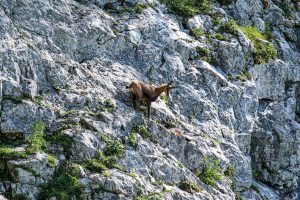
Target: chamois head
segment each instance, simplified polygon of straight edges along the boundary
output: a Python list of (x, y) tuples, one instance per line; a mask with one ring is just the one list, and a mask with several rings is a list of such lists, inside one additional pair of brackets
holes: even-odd
[(171, 101), (172, 99), (170, 94), (170, 90), (179, 87), (177, 86), (172, 86), (173, 81), (172, 81), (167, 84), (165, 84), (165, 92), (167, 96)]

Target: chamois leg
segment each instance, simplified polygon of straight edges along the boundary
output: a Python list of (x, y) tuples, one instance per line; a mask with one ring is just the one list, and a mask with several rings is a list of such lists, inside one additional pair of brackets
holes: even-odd
[(135, 110), (137, 109), (137, 103), (136, 96), (132, 96), (132, 103)]
[(151, 101), (149, 101), (147, 102), (148, 112), (148, 120), (150, 120), (151, 110)]

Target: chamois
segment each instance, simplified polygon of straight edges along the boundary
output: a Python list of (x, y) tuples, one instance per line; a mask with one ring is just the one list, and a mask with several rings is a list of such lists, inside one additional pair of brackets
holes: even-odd
[(170, 90), (174, 88), (176, 88), (176, 86), (172, 86), (170, 85), (174, 82), (172, 81), (167, 84), (163, 84), (159, 86), (148, 84), (137, 80), (133, 80), (130, 85), (125, 88), (128, 88), (132, 96), (132, 102), (135, 110), (136, 108), (137, 110), (137, 103), (141, 101), (145, 101), (147, 102), (148, 114), (148, 118), (150, 121), (151, 107), (151, 103), (156, 101), (160, 95), (164, 92), (167, 96), (169, 99), (170, 97)]

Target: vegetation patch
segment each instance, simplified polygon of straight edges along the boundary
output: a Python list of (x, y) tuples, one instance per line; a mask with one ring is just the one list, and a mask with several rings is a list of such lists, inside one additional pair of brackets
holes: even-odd
[(226, 41), (226, 39), (222, 34), (218, 33), (210, 35), (207, 37), (211, 38), (223, 41)]
[(106, 101), (105, 99), (104, 106), (105, 104), (105, 109), (106, 111), (112, 113), (110, 112), (114, 112), (113, 111), (115, 107), (115, 106), (112, 101), (111, 99), (107, 99)]
[(252, 184), (250, 188), (254, 190), (259, 194), (260, 192), (257, 186), (256, 186)]
[(103, 152), (101, 151), (99, 151), (97, 155), (91, 159), (89, 159), (83, 163), (83, 167), (90, 170), (90, 171), (104, 174), (105, 173), (107, 168), (115, 168), (120, 169), (122, 168), (118, 165), (117, 164), (117, 156), (105, 156)]
[(70, 157), (71, 153), (72, 142), (72, 138), (69, 136), (63, 133), (61, 129), (60, 131), (56, 132), (51, 135), (48, 135), (46, 138), (48, 143), (49, 141), (50, 145), (61, 146), (59, 147), (63, 148), (63, 151), (66, 156), (67, 160)]
[(104, 154), (107, 156), (117, 156), (119, 157), (123, 155), (124, 151), (124, 146), (120, 140), (109, 140), (107, 143), (107, 144), (103, 150)]
[(117, 164), (117, 159), (123, 155), (124, 153), (124, 146), (121, 142), (120, 140), (112, 140), (108, 139), (107, 144), (103, 150), (103, 152), (99, 151), (96, 156), (90, 159), (89, 159), (83, 163), (83, 167), (90, 170), (91, 171), (101, 173), (105, 175), (109, 176), (109, 173), (105, 170), (108, 168), (116, 168), (121, 170), (123, 168)]
[(33, 131), (30, 137), (27, 138), (27, 143), (28, 145), (26, 149), (26, 152), (29, 154), (35, 153), (42, 150), (42, 149), (46, 148), (46, 142), (44, 132), (45, 128), (45, 124), (41, 121), (35, 123), (32, 128)]
[(82, 188), (76, 176), (71, 173), (69, 168), (64, 168), (66, 169), (61, 169), (55, 174), (54, 178), (45, 184), (44, 184), (42, 188), (42, 192), (40, 194), (39, 199), (49, 199), (52, 197), (56, 197), (56, 199), (72, 200), (75, 196), (77, 200), (78, 199), (83, 199), (82, 194)]
[(196, 174), (200, 179), (203, 182), (208, 185), (214, 186), (214, 187), (216, 186), (216, 182), (217, 180), (221, 180), (222, 177), (220, 173), (220, 160), (218, 159), (214, 159), (206, 157), (201, 161), (203, 168), (201, 172), (197, 171)]
[(56, 158), (54, 158), (56, 157), (52, 155), (48, 155), (47, 159), (47, 163), (49, 167), (54, 168), (57, 166), (58, 162)]
[(136, 148), (138, 147), (139, 143), (139, 141), (137, 137), (136, 133), (132, 132), (129, 134), (129, 137), (127, 139), (128, 144), (133, 147)]
[(27, 158), (28, 155), (24, 152), (19, 151), (15, 151), (13, 148), (7, 147), (0, 147), (0, 160), (8, 161), (9, 160), (15, 159), (22, 158), (22, 159)]
[(239, 27), (234, 20), (229, 20), (229, 21), (225, 23), (220, 27), (220, 31), (222, 32), (226, 32), (232, 34), (236, 34), (238, 29), (239, 29)]
[(230, 177), (233, 175), (234, 171), (234, 166), (233, 165), (229, 163), (224, 173), (225, 176)]
[(209, 49), (207, 48), (205, 48), (198, 46), (197, 45), (196, 49), (195, 49), (199, 56), (200, 57), (204, 57), (208, 56), (209, 52)]
[(196, 38), (198, 38), (204, 35), (204, 30), (200, 28), (196, 28), (191, 30), (191, 35), (195, 37)]
[(228, 5), (234, 2), (234, 0), (217, 0), (220, 4), (224, 5)]
[(145, 125), (138, 125), (134, 127), (131, 131), (131, 133), (137, 133), (141, 135), (144, 139), (148, 139), (147, 138), (154, 143), (159, 143), (158, 139), (149, 131)]
[(74, 0), (77, 2), (81, 4), (86, 4), (87, 2), (87, 0)]
[(244, 74), (242, 75), (245, 75), (247, 79), (251, 80), (250, 79), (252, 78), (250, 73), (248, 71), (244, 70), (242, 73)]
[(239, 74), (235, 76), (236, 79), (240, 81), (245, 82), (246, 80), (244, 76)]
[(211, 6), (210, 1), (206, 0), (162, 0), (162, 2), (166, 4), (173, 14), (179, 15), (185, 17), (191, 17), (195, 15), (197, 13), (206, 14), (210, 12), (211, 10)]
[(252, 177), (256, 180), (262, 182), (263, 182), (263, 178), (262, 173), (254, 169), (253, 171), (252, 169)]
[(167, 97), (166, 95), (161, 95), (160, 98), (165, 104), (168, 108), (168, 104)]
[(148, 7), (148, 4), (144, 3), (137, 3), (135, 6), (135, 12), (139, 13), (143, 13), (141, 12)]
[(251, 42), (253, 43), (254, 47), (254, 58), (255, 64), (257, 64), (268, 63), (271, 59), (275, 59), (277, 56), (277, 51), (275, 47), (272, 43), (268, 43), (265, 41), (267, 37), (260, 32), (255, 27), (249, 26), (247, 27), (240, 27), (240, 28)]
[(103, 163), (102, 156), (100, 160), (98, 156), (95, 158), (89, 159), (83, 163), (83, 167), (84, 167), (89, 170), (95, 172), (101, 173), (105, 171), (107, 168), (105, 164)]
[(201, 190), (200, 186), (199, 186), (195, 183), (187, 181), (184, 181), (180, 183), (179, 186), (180, 189), (186, 191), (190, 193), (200, 192)]

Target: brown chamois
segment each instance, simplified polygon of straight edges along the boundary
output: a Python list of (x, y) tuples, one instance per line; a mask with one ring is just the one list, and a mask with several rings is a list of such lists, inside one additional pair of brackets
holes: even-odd
[(142, 81), (140, 81), (136, 80), (132, 81), (130, 85), (125, 88), (128, 88), (132, 96), (132, 102), (135, 110), (136, 108), (137, 110), (137, 103), (141, 101), (145, 101), (147, 102), (148, 114), (148, 119), (150, 119), (151, 109), (151, 103), (156, 101), (160, 95), (164, 92), (167, 96), (169, 99), (170, 97), (170, 90), (174, 88), (176, 88), (176, 86), (171, 86), (171, 85), (173, 81), (167, 84), (163, 84), (159, 86), (157, 86), (141, 82)]

